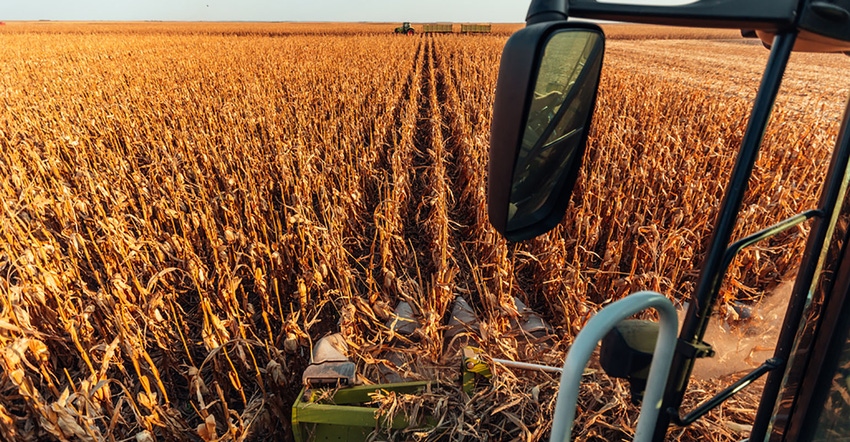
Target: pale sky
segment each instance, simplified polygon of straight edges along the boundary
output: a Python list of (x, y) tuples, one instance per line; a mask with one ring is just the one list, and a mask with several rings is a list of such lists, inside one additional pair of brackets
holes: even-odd
[(523, 22), (529, 3), (521, 0), (285, 0), (143, 0), (0, 0), (0, 20), (168, 20), (191, 21), (375, 21), (380, 22), (413, 21), (466, 21)]
[[(528, 0), (276, 0), (35, 0), (0, 0), (0, 20), (163, 20), (186, 21), (360, 21), (393, 22), (409, 21), (418, 22), (436, 21), (473, 22), (523, 22), (529, 4)], [(667, 4), (689, 2), (686, 0), (614, 0), (620, 2)]]

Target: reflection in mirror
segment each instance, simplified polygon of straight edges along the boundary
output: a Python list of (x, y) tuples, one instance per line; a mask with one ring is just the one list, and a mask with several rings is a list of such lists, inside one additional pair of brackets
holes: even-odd
[(583, 145), (595, 94), (602, 59), (603, 37), (601, 33), (586, 29), (564, 29), (553, 34), (546, 42), (535, 81), (520, 149), (514, 169), (507, 226), (507, 230), (518, 230), (550, 217), (559, 192), (570, 190), (564, 188), (566, 183), (574, 180)]

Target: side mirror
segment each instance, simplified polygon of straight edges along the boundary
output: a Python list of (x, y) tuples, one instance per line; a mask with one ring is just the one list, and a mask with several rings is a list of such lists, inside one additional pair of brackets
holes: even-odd
[(596, 98), (604, 50), (604, 34), (597, 25), (562, 21), (555, 21), (531, 25), (515, 33), (507, 42), (502, 55), (493, 111), (489, 164), (488, 211), (491, 224), (510, 241), (518, 241), (534, 237), (550, 230), (562, 219), (579, 171)]

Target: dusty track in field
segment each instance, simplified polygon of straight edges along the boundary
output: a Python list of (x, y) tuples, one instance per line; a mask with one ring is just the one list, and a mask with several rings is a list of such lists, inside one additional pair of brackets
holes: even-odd
[(430, 274), (433, 270), (433, 266), (427, 254), (428, 245), (422, 223), (425, 221), (424, 208), (425, 201), (424, 196), (428, 190), (426, 171), (431, 165), (428, 153), (431, 142), (429, 133), (431, 125), (431, 104), (428, 98), (432, 86), (429, 81), (429, 75), (432, 67), (433, 45), (429, 40), (424, 40), (424, 56), (421, 67), (417, 69), (420, 80), (417, 101), (418, 112), (413, 137), (413, 144), (411, 170), (411, 198), (407, 205), (404, 230), (405, 236), (411, 240), (411, 247), (415, 254), (419, 267), (423, 274)]
[(458, 125), (457, 104), (450, 101), (449, 94), (449, 89), (455, 87), (452, 81), (451, 73), (447, 64), (446, 53), (436, 52), (434, 57), (436, 88), (436, 94), (441, 113), (440, 132), (444, 144), (443, 149), (446, 168), (446, 177), (449, 182), (448, 208), (449, 216), (457, 225), (457, 230), (461, 231), (470, 225), (471, 221), (468, 215), (469, 211), (458, 205), (458, 196), (453, 190), (461, 189), (464, 184), (460, 180), (462, 165), (457, 160), (460, 155), (462, 147), (458, 139), (460, 134), (455, 131)]
[(401, 233), (407, 240), (406, 248), (410, 257), (415, 260), (416, 276), (422, 288), (420, 303), (437, 313), (436, 321), (445, 316), (452, 300), (457, 293), (459, 282), (463, 292), (469, 284), (454, 280), (457, 275), (469, 275), (468, 263), (457, 261), (454, 251), (460, 248), (464, 237), (463, 228), (471, 222), (458, 205), (455, 192), (462, 184), (459, 178), (463, 166), (456, 161), (461, 146), (458, 140), (456, 114), (457, 98), (450, 100), (450, 93), (455, 92), (451, 73), (446, 63), (449, 52), (439, 37), (423, 36), (417, 51), (417, 64), (412, 68), (411, 77), (401, 99), (416, 100), (416, 114), (411, 143), (398, 142), (397, 149), (409, 148), (404, 154), (409, 161), (406, 181), (409, 185), (409, 195), (400, 212)]

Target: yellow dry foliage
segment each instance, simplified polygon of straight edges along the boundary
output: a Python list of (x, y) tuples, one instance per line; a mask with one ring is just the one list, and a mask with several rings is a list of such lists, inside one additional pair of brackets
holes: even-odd
[[(507, 245), (487, 223), (485, 196), (491, 108), (501, 47), (515, 25), (498, 25), (493, 35), (392, 36), (392, 24), (10, 23), (0, 30), (0, 315), (0, 437), (11, 440), (273, 440), (289, 438), (290, 409), (314, 340), (340, 330), (349, 342), (351, 358), (366, 381), (380, 382), (387, 366), (410, 378), (457, 379), (460, 360), (446, 349), (444, 326), (455, 296), (465, 296), (481, 319), (481, 331), (471, 339), (490, 355), (559, 365), (576, 331), (601, 304), (640, 289), (654, 289), (679, 300), (690, 294), (767, 51), (742, 41), (660, 40), (631, 29), (609, 46), (594, 127), (584, 167), (566, 221), (552, 233), (522, 245)], [(850, 66), (841, 58), (800, 55), (793, 62), (738, 225), (741, 236), (815, 205), (847, 87), (839, 73)], [(403, 437), (538, 440), (547, 436), (558, 380), (546, 374), (501, 372), (470, 402), (452, 388), (425, 398), (435, 414), (448, 417), (438, 429)], [(754, 300), (794, 269), (802, 249), (804, 228), (745, 252), (731, 269), (725, 299)], [(578, 428), (582, 439), (623, 437), (634, 424), (623, 384), (600, 377), (583, 396)], [(525, 342), (510, 331), (516, 295), (556, 326), (557, 338), (551, 347)], [(384, 324), (399, 300), (408, 301), (421, 318), (416, 342), (393, 335)], [(699, 434), (730, 441), (736, 435), (705, 430), (722, 418), (749, 416), (752, 402), (678, 436), (687, 441)], [(404, 356), (405, 364), (389, 363), (387, 350)]]

